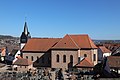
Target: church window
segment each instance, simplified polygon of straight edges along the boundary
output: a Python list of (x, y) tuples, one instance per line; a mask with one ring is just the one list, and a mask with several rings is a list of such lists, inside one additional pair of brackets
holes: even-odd
[(96, 61), (96, 54), (93, 55), (93, 60)]
[(28, 59), (28, 56), (26, 56), (26, 59)]
[(84, 57), (87, 57), (87, 54), (84, 54)]
[(31, 58), (32, 62), (34, 59), (32, 55)]
[(73, 55), (70, 55), (70, 62), (73, 62)]
[(66, 62), (66, 55), (63, 55), (63, 62)]
[(56, 58), (56, 62), (59, 62), (59, 55), (57, 55)]

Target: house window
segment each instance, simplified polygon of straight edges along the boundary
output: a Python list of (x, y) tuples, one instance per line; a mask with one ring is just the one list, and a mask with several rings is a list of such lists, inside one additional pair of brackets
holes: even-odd
[(96, 54), (93, 55), (93, 60), (96, 61)]
[(87, 57), (87, 54), (84, 54), (84, 57)]
[(63, 62), (66, 62), (66, 55), (63, 55)]
[(28, 56), (26, 56), (26, 59), (28, 59)]
[(59, 62), (59, 55), (57, 55), (56, 58), (56, 62)]
[(70, 62), (74, 63), (73, 62), (73, 55), (70, 55)]
[(34, 60), (32, 55), (31, 58), (32, 62)]

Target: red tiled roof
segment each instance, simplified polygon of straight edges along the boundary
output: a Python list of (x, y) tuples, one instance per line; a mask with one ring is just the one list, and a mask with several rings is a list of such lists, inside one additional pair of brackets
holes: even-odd
[(47, 51), (61, 39), (59, 38), (33, 38), (29, 39), (22, 51), (24, 52), (25, 51), (44, 51), (42, 52), (46, 51), (45, 52)]
[(58, 48), (63, 49), (78, 49), (78, 47), (75, 43), (71, 38), (69, 35), (64, 36), (54, 47), (51, 48), (56, 49), (60, 49)]
[(105, 46), (99, 46), (100, 50), (104, 53), (111, 53), (110, 49), (109, 51)]
[(79, 68), (84, 67), (93, 67), (94, 65), (91, 61), (90, 62), (88, 58), (84, 58), (81, 62), (80, 60), (80, 63), (75, 66)]
[(22, 58), (18, 58), (13, 64), (14, 65), (23, 66), (27, 66), (32, 64), (32, 61), (30, 61), (27, 59)]
[(57, 49), (60, 48), (74, 49), (88, 48), (97, 48), (93, 42), (89, 37), (88, 35), (65, 35), (67, 36), (63, 37), (64, 38), (60, 40), (53, 48)]
[(6, 48), (4, 46), (1, 50), (1, 56), (6, 56)]
[(93, 42), (88, 35), (70, 35), (71, 37), (80, 48), (97, 48), (95, 44)]
[(120, 68), (120, 56), (108, 56), (107, 59), (108, 57), (108, 62), (110, 67), (115, 68)]

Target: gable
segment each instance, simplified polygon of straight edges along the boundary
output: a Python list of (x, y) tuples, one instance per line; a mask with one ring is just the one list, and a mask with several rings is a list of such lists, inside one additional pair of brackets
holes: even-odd
[(78, 47), (76, 43), (71, 39), (69, 35), (67, 35), (61, 39), (54, 47), (51, 48), (53, 49), (78, 49)]
[(87, 58), (85, 58), (77, 64), (76, 67), (93, 67), (94, 66), (92, 62), (88, 60), (90, 59)]

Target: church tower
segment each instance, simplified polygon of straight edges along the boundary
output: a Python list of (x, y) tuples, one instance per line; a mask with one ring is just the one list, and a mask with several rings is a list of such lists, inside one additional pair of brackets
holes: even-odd
[(27, 42), (30, 37), (31, 39), (31, 36), (28, 30), (27, 23), (28, 22), (25, 22), (24, 27), (24, 31), (22, 33), (20, 37), (20, 42), (21, 50)]

